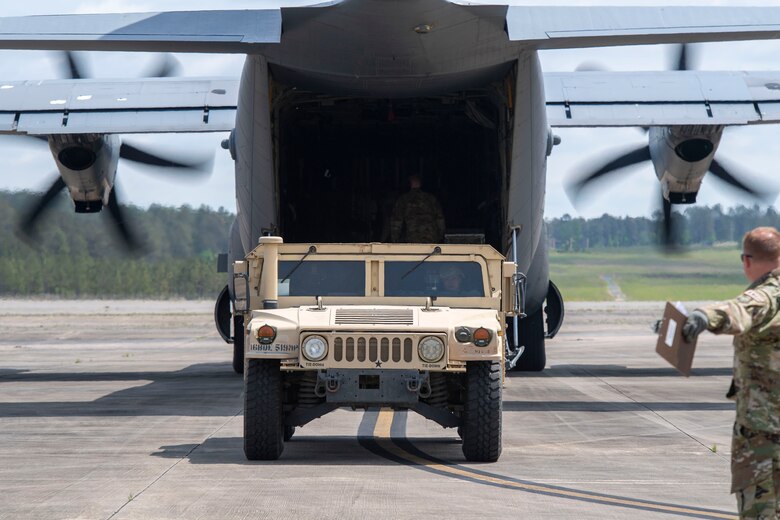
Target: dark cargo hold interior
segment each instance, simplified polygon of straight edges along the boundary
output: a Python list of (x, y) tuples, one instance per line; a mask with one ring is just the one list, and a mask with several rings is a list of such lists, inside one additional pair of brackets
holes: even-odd
[(282, 234), (286, 242), (389, 242), (389, 219), (397, 197), (408, 190), (408, 177), (414, 173), (423, 179), (423, 190), (437, 196), (445, 215), (447, 234), (460, 233), (483, 234), (485, 241), (500, 250), (502, 215), (502, 156), (507, 147), (505, 104), (497, 100), (496, 89), (487, 88), (437, 97), (388, 100), (384, 99), (340, 98), (288, 91), (275, 100), (273, 116), (277, 169), (280, 182), (280, 209)]

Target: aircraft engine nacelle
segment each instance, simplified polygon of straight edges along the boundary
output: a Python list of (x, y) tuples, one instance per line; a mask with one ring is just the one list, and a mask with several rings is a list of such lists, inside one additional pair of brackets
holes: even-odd
[(108, 202), (109, 196), (114, 184), (121, 143), (118, 136), (101, 134), (61, 134), (49, 136), (48, 142), (60, 174), (75, 205), (75, 211), (79, 213), (99, 212)]
[(649, 131), (649, 141), (650, 153), (658, 179), (661, 184), (664, 198), (675, 204), (687, 204), (694, 203), (703, 178), (710, 168), (723, 132), (724, 126), (689, 126), (651, 127)]

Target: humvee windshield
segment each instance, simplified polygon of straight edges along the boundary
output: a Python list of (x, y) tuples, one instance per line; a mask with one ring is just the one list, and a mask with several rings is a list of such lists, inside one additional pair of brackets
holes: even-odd
[[(478, 262), (429, 261), (422, 263), (418, 261), (384, 261), (384, 296), (391, 297), (484, 297), (483, 270)], [(278, 271), (278, 295), (283, 297), (310, 296), (319, 296), (362, 297), (366, 295), (365, 282), (366, 263), (363, 261), (327, 260), (306, 260), (302, 262), (296, 261), (280, 261)]]
[(390, 297), (420, 296), (465, 297), (484, 297), (484, 289), (482, 271), (480, 264), (476, 262), (453, 262), (443, 261), (422, 263), (410, 261), (386, 261), (385, 266), (385, 286), (384, 295)]
[(365, 261), (309, 261), (300, 262), (296, 261), (280, 261), (278, 269), (279, 277), (278, 296), (365, 296)]

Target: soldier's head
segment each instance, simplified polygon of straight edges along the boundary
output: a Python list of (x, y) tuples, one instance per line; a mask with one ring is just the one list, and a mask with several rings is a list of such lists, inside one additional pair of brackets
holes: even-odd
[(460, 290), (464, 275), (460, 268), (449, 265), (443, 268), (440, 273), (440, 278), (446, 291), (456, 291)]
[(411, 189), (420, 189), (422, 186), (422, 181), (419, 175), (414, 174), (409, 176), (409, 184)]
[(743, 239), (743, 245), (741, 258), (745, 275), (751, 282), (756, 280), (765, 274), (780, 267), (780, 232), (773, 227), (758, 227), (746, 233)]

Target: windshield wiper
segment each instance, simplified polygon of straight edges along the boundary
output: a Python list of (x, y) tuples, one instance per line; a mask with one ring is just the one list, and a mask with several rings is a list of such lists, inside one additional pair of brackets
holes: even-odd
[(307, 252), (298, 262), (280, 281), (280, 283), (284, 283), (300, 266), (309, 255), (317, 251), (316, 247), (312, 245)]
[(414, 266), (401, 277), (401, 281), (414, 271), (428, 259), (433, 255), (441, 253), (441, 248), (438, 246), (436, 246), (431, 253), (430, 253), (418, 263)]

